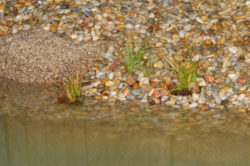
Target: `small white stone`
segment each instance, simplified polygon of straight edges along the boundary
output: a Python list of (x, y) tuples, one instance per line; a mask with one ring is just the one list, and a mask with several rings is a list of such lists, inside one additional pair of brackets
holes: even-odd
[(162, 96), (161, 98), (161, 102), (163, 102), (167, 101), (169, 97), (167, 96)]
[(202, 24), (204, 23), (202, 19), (200, 17), (196, 17), (196, 21)]
[(18, 32), (19, 31), (15, 28), (12, 29), (12, 34), (14, 34)]
[(114, 97), (118, 94), (117, 93), (116, 91), (110, 91), (109, 94), (109, 96)]
[(145, 34), (147, 31), (144, 29), (140, 29), (140, 31), (139, 32), (143, 34)]
[(234, 54), (236, 54), (238, 50), (237, 47), (229, 47), (229, 51)]
[(195, 102), (189, 105), (190, 108), (194, 108), (198, 107), (198, 103)]
[(237, 99), (239, 100), (243, 100), (246, 96), (245, 94), (240, 94)]
[(109, 99), (108, 98), (108, 96), (103, 96), (102, 98), (105, 100)]
[(113, 56), (112, 54), (106, 53), (102, 55), (103, 57), (109, 60), (112, 60)]
[(91, 84), (93, 86), (91, 87), (96, 87), (101, 83), (98, 79), (98, 81), (96, 81)]
[(23, 19), (23, 15), (17, 15), (16, 18), (17, 21), (21, 21)]
[(188, 24), (184, 26), (184, 30), (188, 32), (189, 31), (192, 29), (192, 25), (190, 24)]
[(200, 54), (196, 54), (192, 59), (192, 61), (196, 62), (197, 60), (198, 62), (201, 56)]
[(0, 18), (3, 18), (4, 14), (4, 10), (0, 10)]
[(73, 40), (78, 38), (78, 35), (74, 34), (72, 34), (71, 36), (71, 40), (72, 38)]
[(149, 80), (149, 78), (145, 77), (143, 77), (139, 82), (140, 87), (143, 85), (150, 85)]
[(237, 74), (228, 74), (228, 77), (233, 81), (234, 81), (238, 78)]
[(193, 93), (192, 96), (193, 101), (198, 101), (200, 97), (200, 95), (195, 93)]
[(128, 23), (124, 26), (128, 29), (133, 29), (134, 26), (132, 25), (134, 24)]
[(96, 76), (98, 79), (102, 79), (105, 78), (106, 72), (98, 72), (97, 71)]
[(164, 44), (161, 42), (157, 42), (156, 45), (156, 47), (160, 47)]
[(166, 102), (166, 106), (167, 105), (171, 106), (175, 104), (175, 101), (171, 100), (170, 100)]
[(200, 87), (203, 87), (207, 85), (206, 80), (205, 82), (204, 78), (199, 78), (201, 77), (197, 78), (197, 81)]
[(111, 74), (110, 72), (108, 76), (109, 80), (112, 80), (114, 77), (114, 73), (112, 71)]
[(150, 13), (149, 16), (149, 18), (155, 18), (155, 17), (154, 13)]
[(95, 25), (95, 29), (101, 29), (101, 26), (97, 24)]
[(186, 34), (186, 31), (185, 30), (181, 30), (180, 32), (179, 30), (179, 36), (182, 38), (184, 38)]
[(99, 36), (94, 36), (92, 37), (93, 41), (95, 41), (99, 39)]
[(137, 76), (138, 74), (137, 81), (140, 81), (144, 76), (144, 72), (138, 71), (136, 71)]

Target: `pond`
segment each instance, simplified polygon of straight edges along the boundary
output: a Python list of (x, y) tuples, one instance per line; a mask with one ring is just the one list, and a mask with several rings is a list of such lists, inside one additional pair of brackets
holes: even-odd
[(76, 166), (80, 165), (93, 166), (139, 166), (143, 165), (154, 166), (224, 166), (246, 166), (250, 165), (250, 144), (249, 115), (237, 113), (233, 110), (214, 110), (206, 111), (194, 109), (195, 110), (178, 110), (163, 106), (149, 105), (133, 102), (122, 103), (118, 102), (114, 104), (96, 101), (90, 98), (86, 98), (83, 105), (70, 105), (57, 103), (55, 88), (50, 88), (40, 93), (43, 85), (21, 84), (16, 82), (1, 78), (0, 84), (0, 166)]

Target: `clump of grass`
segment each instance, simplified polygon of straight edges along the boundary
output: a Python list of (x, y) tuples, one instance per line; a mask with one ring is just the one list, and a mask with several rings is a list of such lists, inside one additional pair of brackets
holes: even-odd
[(58, 98), (58, 99), (62, 101), (66, 98), (69, 103), (75, 103), (81, 96), (82, 95), (81, 90), (82, 85), (81, 76), (80, 78), (79, 73), (77, 73), (75, 78), (67, 77), (67, 81), (56, 81), (48, 83), (48, 85), (44, 88), (48, 88), (48, 87), (53, 84), (59, 87), (60, 91)]
[(78, 73), (77, 72), (75, 80), (69, 77), (67, 78), (68, 80), (69, 81), (65, 82), (64, 81), (63, 88), (66, 93), (66, 96), (68, 100), (69, 100), (71, 104), (72, 103), (76, 102), (79, 97), (81, 97), (81, 84), (82, 86), (81, 78), (80, 78)]
[(192, 59), (192, 55), (193, 49), (189, 47), (187, 41), (186, 43), (187, 53), (189, 57), (189, 61), (182, 62), (174, 61), (169, 60), (171, 59), (165, 58), (171, 69), (177, 77), (179, 81), (179, 84), (175, 86), (173, 90), (179, 91), (188, 90), (188, 87), (189, 83), (198, 81), (197, 80), (198, 65), (198, 61), (196, 62), (195, 63)]
[(134, 42), (128, 42), (128, 44), (124, 52), (125, 52), (124, 58), (117, 56), (120, 60), (121, 63), (125, 65), (125, 66), (128, 71), (128, 73), (132, 75), (137, 71), (141, 69), (142, 69), (143, 65), (145, 65), (145, 61), (144, 63), (143, 58), (150, 48), (148, 45), (148, 41), (147, 40), (140, 44), (137, 50)]

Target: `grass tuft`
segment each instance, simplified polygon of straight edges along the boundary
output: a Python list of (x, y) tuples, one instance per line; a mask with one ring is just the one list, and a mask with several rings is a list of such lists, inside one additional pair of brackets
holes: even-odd
[(165, 58), (171, 69), (177, 77), (179, 81), (179, 84), (174, 87), (174, 90), (179, 91), (188, 90), (188, 87), (189, 83), (194, 82), (198, 81), (197, 80), (198, 65), (199, 61), (195, 62), (192, 60), (192, 55), (193, 49), (188, 46), (187, 41), (186, 43), (187, 53), (189, 56), (189, 61), (182, 62), (174, 61), (169, 60), (171, 59)]
[(69, 103), (73, 103), (77, 102), (77, 101), (82, 94), (81, 91), (82, 83), (81, 78), (78, 73), (77, 73), (75, 78), (73, 78), (67, 77), (67, 81), (56, 81), (48, 83), (46, 87), (44, 88), (48, 88), (51, 85), (55, 85), (59, 87), (60, 91), (58, 98), (58, 99), (62, 101), (66, 98), (67, 99)]
[(117, 56), (122, 64), (124, 64), (126, 68), (128, 71), (128, 73), (132, 75), (137, 71), (141, 69), (142, 69), (143, 65), (145, 65), (145, 61), (144, 63), (143, 58), (150, 48), (147, 41), (144, 41), (143, 43), (139, 45), (138, 49), (136, 49), (136, 46), (134, 42), (129, 42), (124, 52), (125, 56), (124, 58)]
[(68, 100), (69, 100), (71, 104), (72, 103), (76, 102), (79, 97), (81, 97), (81, 83), (82, 85), (81, 78), (79, 76), (78, 72), (75, 79), (73, 79), (69, 77), (67, 78), (68, 80), (69, 81), (65, 82), (64, 81), (63, 88), (66, 93), (66, 96)]

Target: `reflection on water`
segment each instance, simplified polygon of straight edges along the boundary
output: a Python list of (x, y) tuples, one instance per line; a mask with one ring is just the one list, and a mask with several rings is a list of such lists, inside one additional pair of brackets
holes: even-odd
[(126, 127), (80, 120), (55, 120), (51, 121), (47, 120), (33, 120), (22, 118), (14, 118), (3, 114), (0, 118), (0, 166), (79, 166), (137, 166), (176, 166), (246, 166), (250, 165), (250, 150), (249, 137), (245, 135), (230, 135), (217, 133), (201, 137), (197, 134), (170, 135), (163, 131), (158, 131), (151, 129), (140, 129), (133, 127)]

